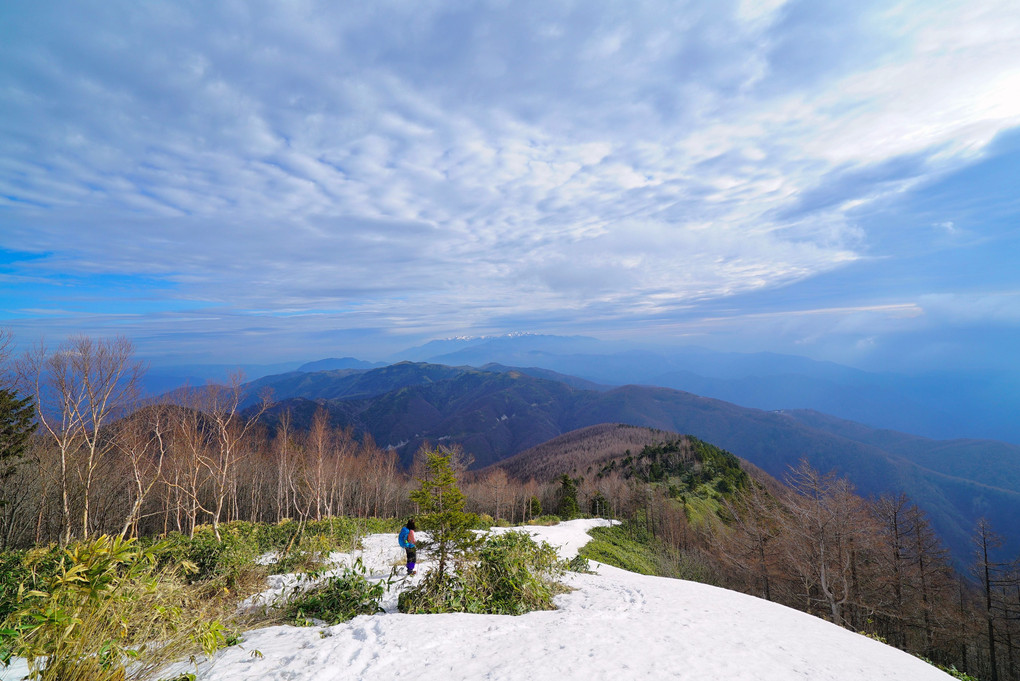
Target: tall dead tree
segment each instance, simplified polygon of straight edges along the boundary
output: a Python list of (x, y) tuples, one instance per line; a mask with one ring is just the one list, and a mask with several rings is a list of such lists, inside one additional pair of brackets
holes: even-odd
[(277, 523), (288, 517), (296, 507), (291, 495), (295, 473), (295, 459), (291, 425), (291, 412), (288, 408), (281, 414), (279, 424), (277, 429), (273, 448), (277, 458), (276, 465), (277, 472), (275, 505)]
[(996, 628), (1001, 616), (1000, 591), (1003, 585), (1001, 574), (1006, 566), (993, 558), (994, 550), (1002, 546), (1002, 538), (992, 530), (990, 523), (984, 518), (979, 519), (972, 538), (974, 543), (976, 560), (972, 569), (980, 583), (984, 604), (984, 614), (986, 621), (986, 640), (989, 653), (990, 675), (991, 681), (999, 681), (999, 672)]
[(125, 517), (121, 532), (122, 537), (137, 534), (142, 508), (151, 491), (161, 481), (164, 463), (169, 457), (173, 433), (172, 429), (171, 406), (166, 404), (153, 404), (138, 412), (123, 423), (117, 434), (116, 442), (119, 450), (128, 463), (131, 476), (130, 507)]
[(107, 426), (116, 416), (121, 415), (136, 402), (140, 379), (144, 372), (143, 364), (133, 360), (133, 345), (124, 337), (96, 341), (86, 335), (69, 338), (51, 354), (41, 343), (27, 353), (21, 362), (19, 371), (24, 381), (34, 388), (38, 421), (57, 447), (60, 459), (63, 526), (61, 541), (66, 545), (73, 533), (71, 498), (72, 475), (77, 477), (81, 493), (80, 528), (82, 538), (88, 537), (91, 530), (90, 516), (93, 499), (93, 484), (97, 468), (113, 446), (107, 435)]
[(202, 412), (210, 423), (212, 446), (200, 453), (198, 461), (209, 472), (213, 489), (212, 499), (208, 511), (212, 517), (213, 530), (217, 540), (222, 540), (219, 527), (233, 486), (236, 468), (245, 457), (245, 440), (253, 431), (261, 416), (269, 406), (269, 394), (263, 394), (257, 405), (246, 414), (242, 413), (241, 404), (244, 395), (242, 374), (238, 372), (231, 376), (227, 385), (210, 385), (202, 393)]
[(804, 584), (809, 603), (816, 600), (824, 604), (832, 621), (842, 626), (848, 624), (847, 607), (859, 603), (860, 582), (858, 569), (870, 547), (870, 540), (876, 534), (871, 517), (862, 499), (855, 494), (849, 481), (832, 474), (822, 474), (803, 462), (789, 474), (787, 481), (795, 492), (790, 497), (784, 530), (787, 557)]
[(780, 504), (760, 485), (755, 484), (734, 502), (727, 502), (726, 509), (733, 520), (732, 531), (724, 536), (720, 543), (723, 559), (740, 570), (748, 569), (754, 573), (755, 593), (767, 600), (773, 600), (772, 574), (776, 571), (778, 537), (784, 512)]

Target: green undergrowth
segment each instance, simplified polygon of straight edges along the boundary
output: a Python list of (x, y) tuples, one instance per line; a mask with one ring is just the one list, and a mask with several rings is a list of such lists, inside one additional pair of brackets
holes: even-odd
[(685, 515), (692, 524), (703, 527), (718, 522), (724, 508), (722, 498), (705, 485), (702, 485), (690, 492), (674, 496), (683, 504)]
[[(269, 523), (232, 522), (220, 525), (220, 542), (209, 525), (196, 528), (193, 538), (176, 532), (161, 538), (128, 539), (100, 536), (61, 547), (55, 545), (0, 553), (0, 660), (16, 656), (30, 660), (31, 679), (73, 681), (126, 680), (203, 651), (209, 653), (238, 641), (237, 632), (252, 624), (277, 620), (281, 615), (267, 610), (240, 615), (236, 606), (241, 599), (264, 588), (268, 574), (319, 570), (330, 551), (352, 551), (366, 534), (397, 531), (401, 520), (334, 518), (321, 521)], [(371, 598), (377, 586), (330, 579), (316, 604), (306, 604), (308, 615), (330, 620), (330, 613), (344, 611), (344, 593), (360, 587)], [(267, 554), (275, 560), (255, 560)]]
[(530, 520), (525, 524), (536, 526), (553, 526), (558, 524), (561, 522), (561, 518), (556, 515), (543, 515)]
[[(380, 603), (386, 591), (391, 585), (390, 581), (369, 581), (367, 574), (367, 570), (359, 557), (352, 566), (345, 566), (338, 575), (333, 575), (291, 600), (286, 609), (287, 615), (298, 625), (310, 625), (313, 619), (332, 625), (347, 621), (361, 614), (375, 614), (382, 611)], [(307, 573), (307, 578), (311, 580), (319, 579), (320, 575), (316, 573)]]
[(579, 555), (587, 559), (641, 574), (691, 580), (711, 584), (718, 583), (709, 565), (695, 554), (674, 550), (652, 536), (641, 523), (627, 521), (621, 524), (608, 527), (598, 527), (588, 530), (593, 539), (579, 551)]
[(0, 626), (0, 656), (5, 662), (15, 655), (28, 660), (29, 678), (41, 681), (119, 681), (144, 678), (175, 660), (204, 651), (207, 655), (237, 639), (218, 599), (205, 597), (187, 584), (183, 577), (194, 570), (194, 565), (186, 562), (171, 566), (162, 565), (157, 557), (162, 545), (141, 546), (137, 541), (101, 536), (60, 549), (46, 548), (25, 552), (20, 563), (23, 575), (15, 593), (5, 603), (7, 614)]
[[(266, 575), (293, 572), (304, 572), (317, 569), (331, 551), (348, 552), (359, 547), (361, 536), (380, 532), (396, 532), (401, 521), (394, 519), (359, 519), (339, 517), (303, 523), (288, 520), (278, 523), (231, 522), (220, 526), (221, 541), (217, 541), (211, 526), (202, 526), (196, 529), (193, 537), (174, 532), (163, 538), (150, 540), (164, 545), (159, 558), (167, 565), (189, 560), (197, 569), (190, 579), (192, 583), (207, 583), (219, 588), (248, 592), (260, 588)], [(256, 564), (256, 559), (268, 554), (271, 558), (263, 565)]]
[[(142, 538), (136, 542), (160, 568), (174, 568), (186, 564), (190, 567), (182, 577), (190, 584), (203, 587), (210, 593), (228, 592), (238, 597), (262, 588), (266, 575), (319, 569), (327, 554), (333, 551), (348, 552), (360, 546), (361, 537), (375, 533), (395, 533), (403, 522), (398, 519), (331, 518), (303, 523), (286, 520), (280, 523), (231, 522), (220, 525), (221, 541), (217, 540), (211, 526), (205, 525), (197, 527), (192, 537), (176, 532), (160, 537)], [(35, 549), (0, 552), (0, 621), (16, 609), (18, 588), (23, 584), (44, 581), (55, 575), (61, 560), (65, 560), (65, 550), (55, 545)], [(272, 557), (263, 565), (256, 564), (256, 558), (268, 555)], [(30, 569), (25, 562), (29, 555), (33, 561)]]
[(461, 557), (453, 570), (442, 574), (435, 570), (429, 571), (416, 586), (401, 593), (398, 602), (399, 611), (406, 613), (439, 613), (458, 612), (517, 615), (532, 611), (554, 609), (553, 597), (566, 589), (558, 582), (566, 570), (566, 564), (558, 558), (555, 548), (543, 541), (537, 542), (525, 532), (511, 531), (487, 536), (477, 555)]
[(963, 671), (957, 670), (955, 666), (946, 666), (935, 662), (921, 655), (917, 655), (917, 657), (946, 673), (952, 677), (961, 681), (981, 681), (977, 677), (970, 675)]
[(635, 536), (620, 525), (592, 528), (588, 533), (594, 538), (579, 551), (579, 556), (641, 574), (664, 576), (662, 561), (649, 543)]

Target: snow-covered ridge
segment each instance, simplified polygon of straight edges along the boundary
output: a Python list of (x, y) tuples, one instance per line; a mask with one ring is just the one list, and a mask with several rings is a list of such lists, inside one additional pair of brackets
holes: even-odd
[[(276, 626), (245, 632), (243, 644), (219, 651), (213, 660), (178, 665), (164, 679), (189, 671), (202, 681), (322, 681), (342, 679), (440, 681), (532, 681), (661, 679), (787, 681), (946, 681), (952, 677), (906, 653), (798, 611), (743, 594), (693, 582), (644, 576), (593, 562), (596, 574), (568, 574), (567, 582), (574, 590), (555, 599), (559, 609), (516, 617), (472, 614), (406, 615), (396, 612), (397, 587), (390, 591), (383, 604), (386, 612), (330, 627)], [(374, 578), (386, 578), (403, 557), (393, 534), (366, 537), (362, 551), (330, 556), (339, 564), (360, 557)], [(522, 529), (556, 546), (564, 558), (572, 557), (590, 538), (587, 531), (608, 521), (576, 520), (549, 527), (503, 528), (493, 530)], [(269, 602), (297, 584), (295, 576), (278, 576), (259, 600)], [(0, 679), (19, 679), (24, 672), (12, 666)]]
[[(595, 563), (596, 574), (569, 574), (566, 581), (575, 590), (556, 599), (559, 610), (531, 613), (517, 617), (467, 614), (405, 615), (395, 612), (396, 593), (388, 595), (385, 614), (363, 616), (333, 627), (276, 626), (245, 633), (243, 645), (220, 651), (213, 661), (189, 668), (203, 681), (265, 680), (270, 681), (322, 681), (339, 679), (469, 681), (481, 679), (555, 681), (566, 679), (686, 679), (702, 681), (730, 679), (789, 681), (796, 678), (814, 681), (944, 681), (952, 677), (906, 653), (789, 608), (735, 592), (691, 582), (640, 575)], [(562, 556), (571, 557), (590, 539), (586, 531), (607, 521), (575, 520), (554, 526), (521, 528), (559, 547)], [(389, 574), (391, 566), (401, 560), (401, 551), (392, 535), (373, 535), (367, 539), (360, 557), (374, 575)]]

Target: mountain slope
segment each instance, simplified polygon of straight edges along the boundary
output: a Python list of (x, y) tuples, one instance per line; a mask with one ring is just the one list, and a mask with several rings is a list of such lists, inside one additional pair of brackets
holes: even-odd
[(810, 427), (874, 446), (896, 454), (927, 468), (950, 476), (968, 479), (993, 487), (1020, 492), (1020, 446), (998, 441), (961, 439), (941, 441), (889, 430), (872, 429), (859, 424), (809, 410), (794, 410), (786, 412), (789, 416)]
[(958, 560), (967, 560), (970, 552), (970, 534), (977, 519), (985, 515), (997, 530), (1006, 535), (1013, 554), (1020, 543), (1015, 518), (1020, 517), (1020, 493), (933, 471), (905, 458), (877, 447), (809, 427), (782, 413), (760, 411), (672, 390), (628, 386), (605, 394), (605, 400), (592, 400), (578, 417), (585, 420), (617, 421), (692, 434), (748, 460), (773, 476), (781, 478), (803, 458), (822, 471), (834, 470), (850, 478), (864, 496), (904, 492), (929, 513), (933, 525), (951, 548)]
[(644, 427), (604, 423), (568, 432), (505, 459), (495, 464), (512, 476), (522, 479), (533, 478), (540, 481), (549, 481), (565, 473), (574, 475), (605, 462), (626, 455), (627, 451), (638, 452), (648, 445), (658, 444), (679, 434)]
[[(904, 492), (931, 515), (932, 523), (962, 563), (969, 559), (969, 536), (976, 520), (983, 515), (1007, 538), (1007, 550), (1015, 553), (1020, 544), (1020, 531), (1014, 520), (1020, 516), (1020, 492), (978, 479), (968, 479), (946, 465), (928, 468), (918, 452), (919, 441), (903, 434), (871, 434), (845, 426), (841, 429), (818, 418), (808, 424), (787, 413), (756, 410), (671, 389), (627, 386), (606, 391), (580, 390), (561, 382), (537, 378), (512, 369), (493, 372), (424, 364), (405, 363), (359, 373), (337, 372), (281, 376), (276, 383), (267, 378), (261, 383), (305, 399), (292, 405), (307, 419), (321, 401), (337, 423), (371, 435), (380, 446), (395, 448), (406, 466), (423, 442), (458, 444), (475, 457), (475, 467), (481, 468), (576, 429), (607, 423), (620, 423), (688, 434), (723, 448), (781, 479), (802, 457), (822, 471), (834, 470), (850, 478), (863, 495)], [(921, 452), (938, 452), (941, 443), (928, 441), (932, 445)]]

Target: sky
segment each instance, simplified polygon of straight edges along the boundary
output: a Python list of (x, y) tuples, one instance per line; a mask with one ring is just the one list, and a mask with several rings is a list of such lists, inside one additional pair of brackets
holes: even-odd
[(78, 334), (128, 336), (142, 357), (157, 362), (277, 362), (350, 355), (372, 360), (433, 338), (527, 332), (795, 354), (877, 370), (1020, 370), (1020, 7), (1014, 0), (889, 2), (809, 0), (624, 2), (386, 0), (371, 2), (40, 1), (0, 3), (0, 323), (23, 344)]

